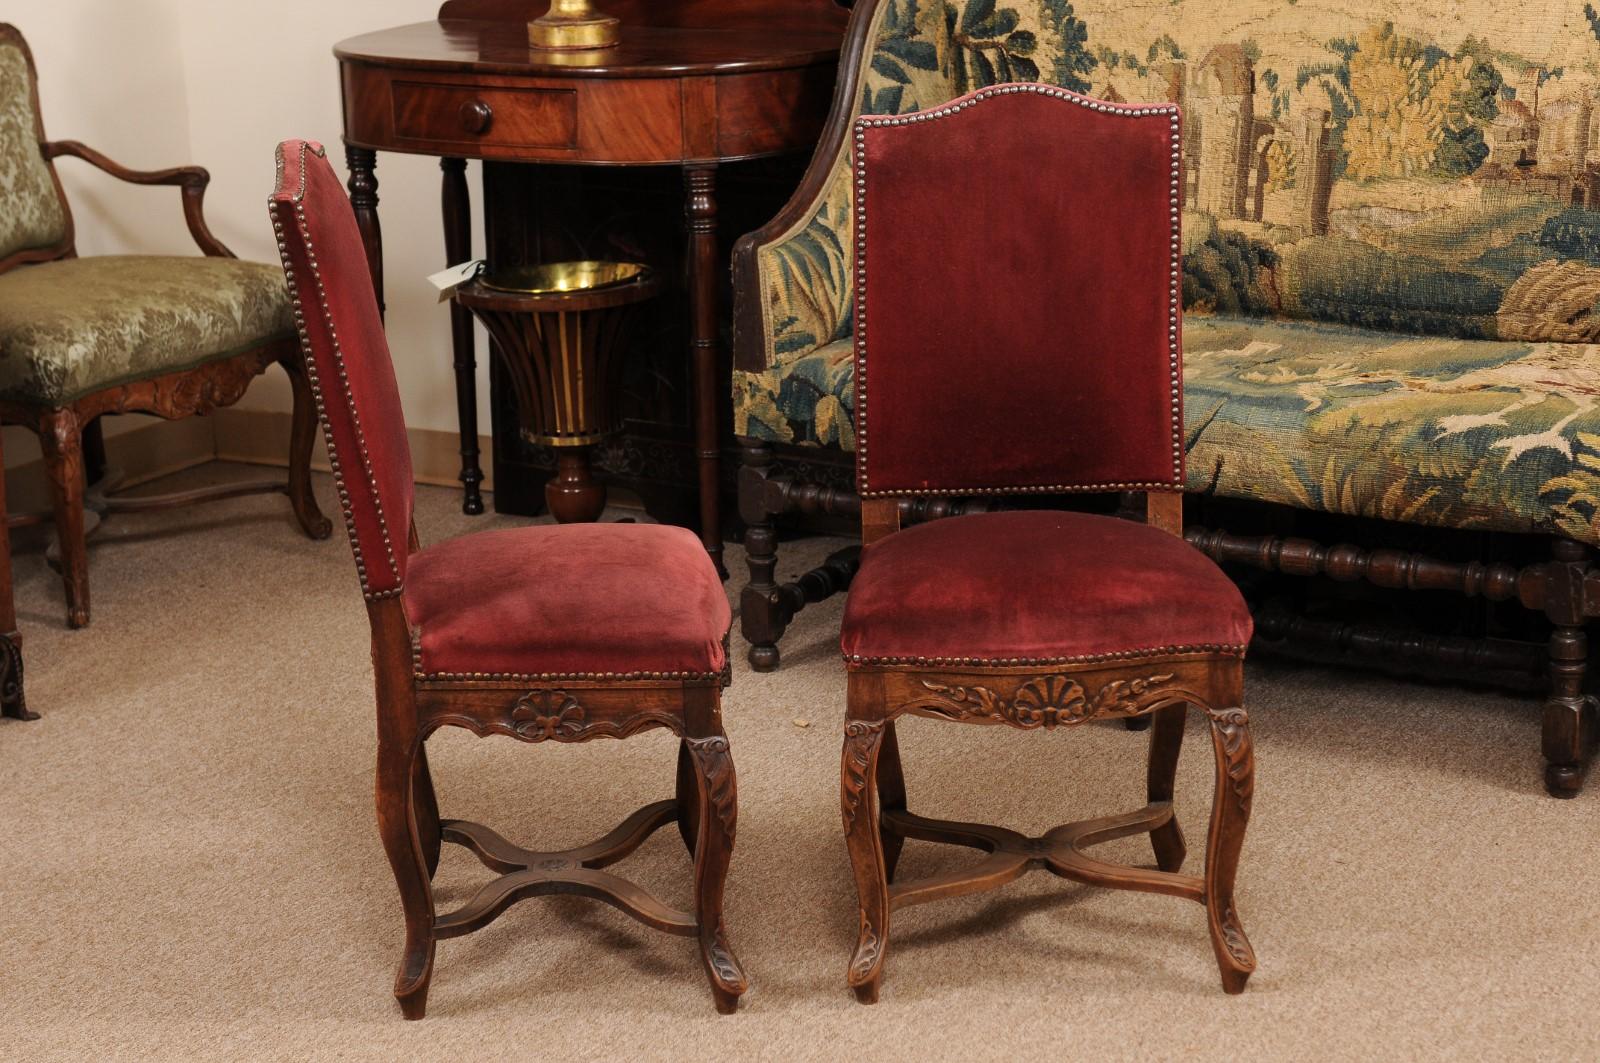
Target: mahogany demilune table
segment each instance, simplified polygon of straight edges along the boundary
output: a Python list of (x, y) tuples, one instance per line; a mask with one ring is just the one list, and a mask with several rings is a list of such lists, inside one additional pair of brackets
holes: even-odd
[[(527, 43), (526, 23), (548, 5), (527, 0), (447, 0), (435, 20), (346, 39), (334, 49), (340, 65), (349, 187), (381, 305), (383, 269), (375, 165), (379, 150), (440, 156), (446, 256), (452, 264), (473, 257), (465, 160), (485, 162), (485, 225), (490, 258), (550, 254), (542, 238), (510, 231), (527, 224), (529, 195), (504, 173), (507, 163), (602, 167), (674, 167), (681, 170), (689, 391), (698, 503), (697, 521), (702, 540), (721, 568), (720, 435), (729, 382), (719, 347), (720, 290), (726, 280), (717, 241), (718, 169), (728, 163), (810, 153), (827, 115), (847, 11), (828, 0), (608, 0), (603, 9), (622, 18), (621, 43), (610, 49), (567, 53), (534, 51)], [(472, 322), (466, 310), (451, 308), (465, 512), (482, 513)], [(497, 485), (502, 475), (497, 444)]]

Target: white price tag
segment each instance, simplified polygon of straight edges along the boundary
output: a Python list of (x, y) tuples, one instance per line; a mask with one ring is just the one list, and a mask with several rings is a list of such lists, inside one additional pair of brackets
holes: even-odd
[(455, 290), (478, 275), (485, 262), (480, 259), (474, 259), (447, 268), (431, 275), (426, 279), (439, 291), (438, 300), (441, 303), (450, 299)]

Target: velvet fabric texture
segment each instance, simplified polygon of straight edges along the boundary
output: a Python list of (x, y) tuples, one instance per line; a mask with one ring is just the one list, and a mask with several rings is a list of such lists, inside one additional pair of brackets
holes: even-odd
[(350, 203), (320, 144), (289, 140), (278, 146), (278, 182), (269, 204), (277, 233), (292, 300), (296, 300), (303, 345), (319, 391), (318, 403), (365, 594), (372, 595), (397, 589), (404, 580), (414, 497), (412, 468), (404, 417), (364, 247)]
[(507, 674), (557, 676), (723, 673), (727, 662), (724, 643), (732, 617), (727, 599), (710, 559), (694, 534), (682, 528), (637, 524), (575, 524), (507, 529), (469, 535), (430, 546), (412, 556), (403, 603), (418, 644), (419, 674)]
[(866, 547), (846, 605), (840, 646), (848, 663), (991, 662), (1045, 663), (1115, 655), (1152, 655), (1179, 650), (1242, 653), (1252, 634), (1252, 619), (1239, 591), (1215, 564), (1180, 538), (1157, 528), (1111, 517), (1052, 511), (1008, 511), (947, 518), (908, 528)]
[(989, 90), (915, 122), (892, 126), (863, 120), (858, 179), (864, 204), (863, 299), (857, 318), (856, 411), (858, 486), (863, 494), (1182, 485), (1182, 459), (1176, 316), (1175, 111), (1100, 110), (1041, 92)]

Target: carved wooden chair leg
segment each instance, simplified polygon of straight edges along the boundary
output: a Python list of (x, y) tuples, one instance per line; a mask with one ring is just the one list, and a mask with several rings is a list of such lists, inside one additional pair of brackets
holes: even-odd
[(746, 528), (744, 541), (749, 579), (742, 592), (740, 606), (741, 632), (750, 644), (748, 661), (756, 672), (772, 672), (779, 666), (778, 640), (784, 627), (777, 598), (776, 563), (777, 538), (773, 518), (766, 505), (766, 487), (774, 454), (771, 444), (744, 438), (739, 479), (739, 507)]
[(1246, 711), (1241, 707), (1208, 708), (1216, 760), (1216, 787), (1205, 861), (1205, 899), (1211, 936), (1226, 993), (1241, 993), (1257, 962), (1240, 923), (1233, 895), (1236, 872), (1250, 811), (1254, 784), (1253, 750)]
[(84, 499), (85, 484), (80, 422), (73, 408), (49, 410), (40, 417), (39, 434), (51, 493), (61, 558), (61, 572), (67, 599), (67, 623), (72, 628), (86, 627), (90, 618)]
[(295, 516), (304, 533), (314, 541), (330, 537), (333, 524), (321, 513), (312, 487), (311, 462), (319, 426), (315, 400), (300, 352), (296, 350), (293, 354), (286, 354), (280, 361), (291, 383), (293, 400), (287, 493)]
[(415, 737), (380, 734), (377, 767), (376, 791), (379, 831), (400, 892), (406, 927), (404, 951), (396, 974), (394, 992), (406, 1019), (423, 1018), (435, 954), (434, 909), (430, 880), (414, 811), (415, 760), (420, 747)]
[(870, 1004), (878, 1001), (889, 932), (889, 893), (879, 812), (876, 802), (878, 765), (886, 723), (880, 719), (866, 719), (867, 714), (877, 718), (881, 711), (881, 696), (873, 681), (879, 677), (852, 674), (849, 679), (850, 701), (845, 728), (841, 772), (841, 804), (848, 850), (859, 899), (859, 937), (848, 967), (848, 983), (859, 1001)]
[(677, 821), (680, 834), (691, 857), (695, 856), (700, 812), (698, 779), (687, 739), (681, 739), (679, 745), (676, 780)]
[(723, 917), (724, 888), (736, 832), (737, 811), (735, 771), (727, 739), (718, 725), (714, 734), (684, 738), (697, 785), (697, 824), (694, 835), (695, 878), (694, 891), (700, 949), (718, 1013), (733, 1014), (749, 984), (728, 942)]
[[(1147, 775), (1147, 801), (1152, 805), (1172, 802), (1176, 773), (1182, 747), (1188, 705), (1180, 702), (1157, 710), (1146, 717), (1152, 720)], [(1166, 872), (1180, 871), (1186, 856), (1186, 843), (1175, 815), (1149, 833), (1158, 868)]]
[(883, 728), (883, 738), (879, 751), (876, 772), (876, 791), (878, 795), (879, 831), (884, 856), (885, 880), (892, 883), (905, 838), (891, 816), (884, 814), (892, 811), (905, 812), (908, 806), (902, 766), (894, 722), (886, 721)]
[(430, 880), (436, 872), (440, 857), (442, 837), (437, 801), (426, 754), (425, 743), (420, 743), (413, 763), (412, 792), (413, 806), (419, 840)]

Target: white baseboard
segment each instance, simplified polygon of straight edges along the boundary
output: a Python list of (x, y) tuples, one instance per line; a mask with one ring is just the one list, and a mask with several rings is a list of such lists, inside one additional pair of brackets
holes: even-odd
[[(222, 460), (287, 468), (291, 418), (288, 413), (224, 408), (204, 417), (193, 417), (171, 422), (151, 419), (110, 435), (106, 441), (108, 464), (122, 472), (129, 486), (214, 460)], [(408, 434), (416, 482), (444, 486), (459, 486), (459, 437), (455, 432), (410, 427)], [(5, 476), (7, 509), (11, 514), (49, 511), (52, 502), (37, 448), (17, 446), (26, 456), (18, 463), (7, 462)], [(482, 436), (479, 441), (486, 475), (482, 490), (492, 492), (490, 436)], [(319, 431), (312, 468), (330, 471)], [(8, 438), (26, 430), (6, 428)]]
[[(215, 457), (220, 460), (286, 467), (291, 421), (289, 413), (226, 408), (216, 411), (210, 418), (215, 424)], [(408, 427), (407, 434), (412, 460), (414, 480), (419, 483), (442, 486), (459, 486), (459, 435), (455, 432)], [(486, 478), (482, 486), (484, 491), (492, 491), (491, 438), (480, 435), (479, 444)], [(320, 431), (312, 463), (315, 470), (330, 471)]]

